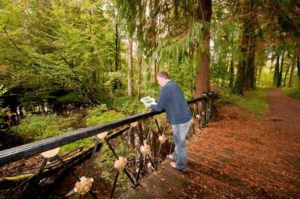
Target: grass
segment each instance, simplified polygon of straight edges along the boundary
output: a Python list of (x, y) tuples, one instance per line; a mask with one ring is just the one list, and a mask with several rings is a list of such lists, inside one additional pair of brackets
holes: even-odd
[(295, 99), (300, 100), (300, 88), (281, 88), (282, 91), (289, 96)]
[(222, 97), (215, 103), (220, 104), (234, 104), (243, 108), (253, 113), (258, 115), (262, 115), (266, 112), (268, 108), (268, 104), (266, 102), (266, 97), (267, 93), (265, 89), (257, 88), (256, 90), (245, 92), (244, 96), (238, 95), (233, 94), (228, 92), (223, 93)]

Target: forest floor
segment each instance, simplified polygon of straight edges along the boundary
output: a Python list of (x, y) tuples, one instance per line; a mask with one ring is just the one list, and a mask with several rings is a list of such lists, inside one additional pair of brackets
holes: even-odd
[(300, 102), (288, 97), (277, 89), (269, 89), (267, 99), (269, 109), (267, 113), (261, 116), (250, 113), (243, 109), (233, 105), (226, 105), (218, 108), (218, 116), (216, 120), (212, 122), (204, 129), (196, 134), (191, 140), (188, 145), (188, 173), (182, 173), (174, 169), (169, 166), (170, 161), (164, 161), (158, 170), (141, 180), (141, 186), (135, 190), (131, 189), (122, 195), (121, 198), (300, 198)]

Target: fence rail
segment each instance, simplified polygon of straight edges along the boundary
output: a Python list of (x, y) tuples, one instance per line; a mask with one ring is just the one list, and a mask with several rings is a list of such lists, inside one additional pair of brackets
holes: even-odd
[[(109, 198), (112, 198), (114, 193), (119, 176), (124, 171), (125, 176), (127, 176), (133, 186), (137, 186), (143, 169), (146, 171), (150, 169), (155, 170), (163, 157), (162, 153), (169, 154), (174, 147), (172, 141), (169, 141), (168, 149), (163, 149), (164, 142), (162, 142), (159, 137), (166, 134), (167, 124), (163, 125), (163, 122), (159, 123), (157, 119), (152, 117), (164, 112), (150, 112), (132, 116), (124, 119), (104, 124), (78, 130), (71, 133), (42, 140), (1, 151), (0, 152), (0, 167), (15, 161), (19, 160), (72, 143), (76, 141), (95, 136), (96, 139), (93, 151), (91, 155), (89, 165), (83, 176), (90, 176), (93, 162), (97, 153), (106, 144), (111, 152), (115, 160), (114, 170), (116, 173)], [(193, 125), (192, 129), (195, 134), (197, 128), (203, 128), (207, 124), (211, 117), (211, 111), (213, 92), (202, 94), (202, 97), (188, 101), (193, 113)], [(40, 183), (43, 177), (42, 173), (50, 159), (52, 162), (54, 159), (63, 166), (66, 171), (78, 182), (83, 182), (85, 180), (88, 185), (94, 183), (88, 178), (82, 179), (69, 168), (61, 157), (56, 153), (51, 159), (45, 156), (38, 173), (34, 175), (35, 179), (34, 183), (28, 179), (25, 184), (24, 181), (16, 185), (15, 189), (11, 189), (10, 193), (4, 197), (8, 198), (12, 198), (10, 194), (18, 192), (21, 197), (25, 189), (23, 184), (30, 185), (35, 184), (35, 186)], [(119, 147), (121, 142), (129, 144), (134, 148), (136, 153), (132, 159), (127, 162), (127, 160), (116, 162), (123, 158), (114, 150)], [(77, 190), (81, 187), (79, 183), (76, 189), (72, 189), (68, 194), (64, 194), (64, 197), (74, 194), (76, 192), (82, 195), (88, 193), (94, 198), (98, 198), (96, 192), (91, 190), (91, 186), (87, 191)], [(149, 118), (148, 125), (138, 126), (132, 124)], [(113, 144), (111, 143), (120, 136), (124, 136), (121, 140)], [(106, 136), (107, 131), (117, 131)], [(152, 130), (156, 127), (156, 133)], [(135, 165), (129, 168), (129, 164)], [(134, 131), (139, 132), (134, 134)], [(152, 149), (145, 149), (148, 147)]]

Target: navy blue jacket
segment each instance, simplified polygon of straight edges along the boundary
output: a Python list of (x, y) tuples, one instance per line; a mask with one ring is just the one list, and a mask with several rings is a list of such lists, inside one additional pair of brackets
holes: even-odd
[(160, 95), (157, 105), (152, 105), (150, 106), (153, 111), (159, 111), (165, 110), (167, 114), (168, 121), (172, 124), (180, 124), (188, 122), (191, 118), (192, 114), (189, 107), (179, 86), (172, 81), (168, 81), (166, 85), (161, 88)]

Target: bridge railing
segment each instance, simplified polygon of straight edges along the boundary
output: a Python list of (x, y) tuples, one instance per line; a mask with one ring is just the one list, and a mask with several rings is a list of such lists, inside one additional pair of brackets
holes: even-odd
[[(167, 154), (171, 153), (174, 149), (171, 129), (162, 112), (148, 112), (105, 124), (82, 129), (64, 135), (53, 137), (1, 151), (0, 152), (0, 170), (22, 160), (35, 161), (38, 169), (33, 173), (16, 177), (0, 176), (0, 198), (46, 198), (50, 196), (53, 198), (72, 197), (80, 197), (89, 196), (94, 198), (113, 197), (116, 191), (121, 191), (126, 188), (130, 184), (134, 187), (138, 186), (141, 177), (157, 169), (159, 165), (165, 158)], [(213, 92), (205, 93), (199, 98), (188, 101), (193, 114), (193, 122), (188, 135), (187, 139), (207, 125), (212, 115), (211, 113)], [(93, 139), (94, 144), (90, 148), (82, 150), (74, 155), (59, 153), (60, 147), (83, 139)]]

